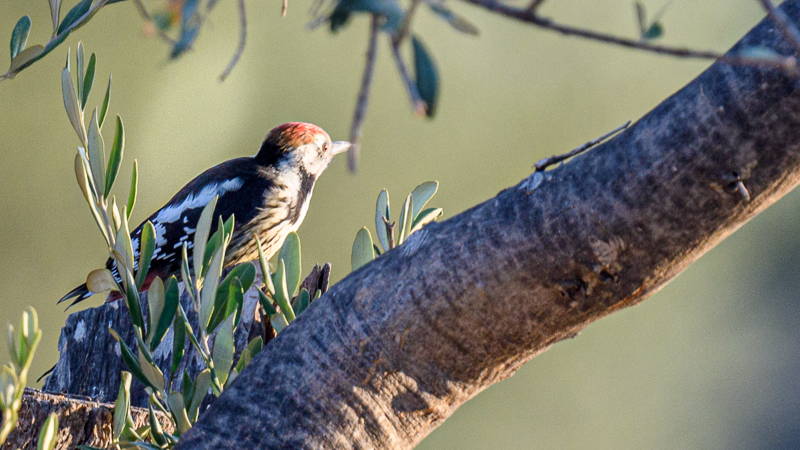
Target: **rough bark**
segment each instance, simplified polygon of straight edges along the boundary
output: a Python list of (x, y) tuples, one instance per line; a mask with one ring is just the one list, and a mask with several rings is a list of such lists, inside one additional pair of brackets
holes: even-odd
[[(493, 383), (511, 376), (521, 365), (557, 341), (573, 336), (589, 323), (622, 308), (641, 302), (710, 248), (800, 183), (800, 82), (776, 70), (716, 64), (616, 138), (554, 170), (534, 174), (490, 200), (441, 223), (429, 225), (402, 245), (339, 282), (262, 351), (180, 442), (177, 448), (206, 449), (251, 448), (409, 448), (419, 442), (464, 402)], [(752, 30), (731, 52), (748, 47), (769, 47), (786, 56), (794, 52), (774, 25), (766, 21)], [(789, 0), (782, 6), (794, 23), (800, 22), (800, 0)]]
[[(104, 404), (79, 398), (45, 393), (31, 389), (26, 389), (23, 399), (23, 405), (19, 412), (19, 419), (16, 427), (0, 450), (32, 450), (36, 449), (41, 426), (51, 412), (55, 412), (59, 420), (59, 438), (55, 449), (60, 450), (73, 449), (78, 445), (88, 445), (104, 448), (108, 447), (112, 439), (113, 404)], [(137, 427), (148, 424), (148, 409), (131, 408), (131, 415)], [(173, 433), (171, 423), (162, 413), (157, 412), (158, 419), (164, 429)]]

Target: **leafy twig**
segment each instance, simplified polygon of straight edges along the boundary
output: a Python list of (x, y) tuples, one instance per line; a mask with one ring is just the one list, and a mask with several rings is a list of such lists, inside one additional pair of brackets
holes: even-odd
[(466, 2), (483, 8), (491, 12), (522, 21), (542, 29), (554, 31), (569, 36), (574, 36), (590, 40), (653, 53), (685, 58), (716, 60), (730, 64), (737, 65), (778, 68), (792, 75), (800, 75), (795, 58), (791, 57), (775, 59), (740, 57), (727, 56), (715, 51), (673, 47), (655, 44), (645, 41), (622, 37), (573, 26), (562, 24), (537, 15), (535, 9), (532, 11), (528, 8), (519, 8), (501, 3), (495, 0), (463, 0)]
[(350, 171), (355, 172), (357, 168), (357, 164), (360, 148), (361, 131), (367, 108), (370, 90), (372, 83), (374, 73), (377, 50), (377, 42), (380, 26), (380, 18), (377, 14), (373, 14), (371, 23), (369, 40), (364, 71), (351, 126), (350, 138), (351, 146), (348, 152), (348, 166)]

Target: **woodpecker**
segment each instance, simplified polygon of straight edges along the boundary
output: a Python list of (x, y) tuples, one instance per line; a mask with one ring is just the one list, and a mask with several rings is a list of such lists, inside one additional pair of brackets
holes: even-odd
[[(289, 233), (298, 229), (307, 212), (315, 183), (334, 156), (350, 148), (350, 142), (331, 140), (328, 134), (318, 126), (306, 123), (293, 122), (281, 125), (269, 131), (256, 156), (228, 160), (202, 173), (187, 184), (162, 207), (131, 232), (134, 261), (138, 261), (138, 254), (141, 232), (147, 220), (154, 225), (156, 245), (151, 264), (143, 287), (145, 291), (156, 275), (163, 279), (179, 274), (184, 241), (191, 251), (197, 223), (203, 209), (214, 197), (219, 196), (213, 216), (225, 219), (234, 214), (234, 229), (226, 254), (224, 267), (254, 260), (258, 257), (256, 235), (261, 240), (266, 258), (271, 257), (281, 246)], [(74, 298), (71, 306), (95, 294), (84, 284), (69, 292), (58, 303)], [(119, 281), (113, 259), (109, 258), (105, 265)], [(113, 301), (122, 297), (115, 291), (106, 301)], [(218, 228), (215, 219), (212, 223), (211, 234)], [(189, 251), (189, 268), (193, 266)]]

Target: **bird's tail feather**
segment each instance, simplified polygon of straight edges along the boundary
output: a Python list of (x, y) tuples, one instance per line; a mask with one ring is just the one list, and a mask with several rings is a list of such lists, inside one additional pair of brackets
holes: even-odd
[(87, 287), (85, 283), (72, 290), (63, 297), (58, 301), (59, 304), (69, 299), (74, 298), (76, 299), (66, 308), (68, 309), (74, 305), (88, 298), (94, 294)]

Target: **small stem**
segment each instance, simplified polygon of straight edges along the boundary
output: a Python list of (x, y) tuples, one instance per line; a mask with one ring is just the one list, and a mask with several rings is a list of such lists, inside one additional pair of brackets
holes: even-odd
[(391, 46), (394, 59), (400, 76), (406, 87), (412, 109), (417, 115), (421, 116), (425, 114), (425, 103), (421, 98), (418, 90), (414, 81), (410, 76), (401, 55), (398, 47), (392, 44)]
[(376, 14), (372, 15), (368, 47), (366, 54), (366, 60), (362, 80), (357, 99), (356, 107), (354, 111), (353, 120), (351, 127), (350, 138), (351, 146), (348, 151), (348, 167), (351, 172), (355, 172), (357, 168), (357, 163), (360, 151), (360, 141), (362, 133), (362, 128), (368, 104), (370, 90), (373, 79), (377, 50), (377, 40), (380, 24), (379, 16)]
[(385, 224), (389, 241), (389, 250), (395, 248), (394, 229), (396, 222), (393, 222), (390, 224), (386, 217), (383, 217), (384, 224)]
[(223, 72), (220, 76), (220, 80), (223, 81), (228, 77), (240, 59), (245, 47), (247, 36), (247, 18), (244, 0), (238, 0), (238, 5), (240, 24), (240, 33), (238, 46), (231, 60)]
[(404, 19), (400, 27), (392, 39), (392, 45), (398, 48), (406, 37), (410, 30), (412, 20), (416, 9), (421, 2), (421, 0), (412, 0), (412, 1), (404, 17)]
[(526, 12), (530, 14), (535, 14), (539, 7), (543, 4), (545, 0), (532, 0), (528, 7), (526, 8)]
[(548, 167), (584, 152), (589, 149), (601, 143), (607, 139), (630, 126), (631, 122), (629, 121), (621, 126), (598, 138), (588, 142), (569, 152), (559, 155), (555, 155), (541, 160), (534, 165), (536, 172), (543, 171)]
[(286, 17), (288, 8), (288, 0), (283, 0), (282, 5), (281, 11), (281, 15), (282, 17)]
[(796, 27), (791, 23), (785, 13), (781, 10), (774, 7), (771, 0), (758, 0), (766, 11), (771, 20), (780, 28), (782, 33), (787, 40), (795, 47), (795, 52), (800, 51), (800, 33)]

